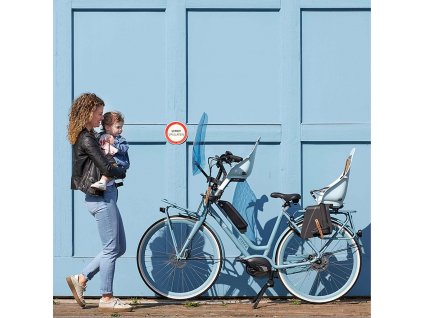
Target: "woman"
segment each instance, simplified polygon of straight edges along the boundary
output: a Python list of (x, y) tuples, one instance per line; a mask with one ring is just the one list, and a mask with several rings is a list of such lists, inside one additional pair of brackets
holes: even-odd
[[(103, 247), (102, 251), (78, 274), (66, 277), (67, 282), (76, 301), (82, 307), (86, 306), (83, 295), (87, 281), (91, 280), (97, 272), (100, 272), (100, 289), (102, 296), (99, 302), (99, 310), (104, 311), (116, 312), (133, 310), (131, 306), (123, 303), (120, 299), (113, 297), (113, 283), (116, 259), (125, 253), (126, 247), (125, 233), (119, 210), (116, 203), (117, 199), (117, 189), (112, 178), (125, 178), (125, 170), (118, 167), (113, 159), (108, 159), (100, 148), (94, 128), (99, 126), (103, 118), (104, 101), (93, 93), (85, 93), (74, 100), (69, 115), (68, 138), (72, 146), (72, 168), (71, 189), (80, 190), (86, 194), (85, 199), (88, 210), (95, 218)], [(99, 191), (90, 186), (100, 178), (102, 174), (110, 178), (105, 191)]]

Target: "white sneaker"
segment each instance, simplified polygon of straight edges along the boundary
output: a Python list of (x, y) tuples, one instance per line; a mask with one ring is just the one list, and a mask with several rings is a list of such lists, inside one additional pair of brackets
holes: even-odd
[(95, 188), (99, 190), (104, 191), (106, 190), (106, 183), (100, 180), (101, 181), (98, 181), (94, 183), (89, 187), (94, 188)]
[(81, 307), (85, 307), (86, 304), (84, 298), (83, 299), (83, 294), (87, 286), (83, 286), (79, 284), (78, 279), (78, 275), (73, 275), (71, 276), (66, 277), (66, 280), (73, 295), (73, 296), (77, 302)]
[(123, 303), (119, 298), (118, 298), (113, 297), (110, 301), (106, 302), (101, 299), (100, 298), (99, 307), (99, 311), (106, 312), (128, 312), (133, 310), (133, 308), (131, 305)]

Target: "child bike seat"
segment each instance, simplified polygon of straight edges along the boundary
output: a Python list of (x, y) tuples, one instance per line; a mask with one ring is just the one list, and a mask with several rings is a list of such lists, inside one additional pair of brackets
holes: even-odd
[(327, 204), (331, 204), (333, 208), (338, 209), (343, 207), (343, 202), (345, 198), (347, 190), (349, 178), (350, 169), (355, 150), (355, 148), (353, 148), (350, 153), (346, 160), (344, 168), (342, 174), (335, 180), (327, 186), (320, 189), (315, 190), (311, 190), (310, 193), (317, 203), (318, 204), (322, 203)]
[(239, 180), (245, 180), (250, 175), (253, 168), (256, 150), (260, 140), (260, 138), (258, 138), (258, 139), (248, 157), (247, 157), (230, 169), (230, 170), (227, 175), (227, 178), (234, 181)]
[(255, 157), (256, 150), (260, 140), (259, 137), (253, 148), (249, 156), (244, 159), (231, 168), (226, 177), (218, 188), (218, 190), (215, 194), (216, 196), (220, 195), (231, 181), (237, 182), (241, 182), (246, 180), (251, 173), (253, 168)]

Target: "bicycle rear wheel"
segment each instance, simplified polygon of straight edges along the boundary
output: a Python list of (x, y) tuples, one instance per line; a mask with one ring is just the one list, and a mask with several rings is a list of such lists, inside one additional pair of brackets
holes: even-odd
[[(195, 297), (207, 291), (213, 284), (217, 278), (220, 272), (222, 264), (222, 253), (220, 244), (214, 233), (206, 225), (202, 225), (191, 241), (182, 258), (177, 259), (175, 249), (167, 219), (162, 219), (154, 224), (148, 229), (140, 240), (137, 252), (137, 263), (139, 272), (142, 278), (149, 288), (159, 295), (173, 299), (187, 299)], [(175, 237), (178, 251), (182, 247), (195, 224), (196, 220), (186, 217), (175, 216), (170, 218), (171, 222), (171, 226)]]
[[(303, 300), (313, 303), (323, 303), (333, 301), (346, 294), (354, 285), (359, 275), (361, 267), (361, 254), (360, 249), (351, 232), (336, 221), (332, 221), (334, 226), (333, 234), (326, 236), (322, 239), (315, 237), (309, 239), (314, 247), (321, 250), (328, 242), (328, 245), (319, 261), (313, 264), (296, 266), (279, 270), (279, 275), (283, 283), (290, 293)], [(286, 234), (281, 241), (277, 249), (276, 258), (277, 265), (305, 262), (316, 254), (311, 248), (295, 231), (291, 229)], [(298, 225), (301, 229), (302, 224)]]

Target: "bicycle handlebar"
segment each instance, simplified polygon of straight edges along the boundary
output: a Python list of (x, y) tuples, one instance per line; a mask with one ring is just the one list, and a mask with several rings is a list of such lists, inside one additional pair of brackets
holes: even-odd
[[(209, 171), (210, 169), (209, 175), (202, 169), (198, 163), (195, 163), (196, 165), (206, 178), (209, 185), (216, 189), (222, 182), (221, 177), (225, 178), (227, 174), (223, 163), (229, 164), (241, 162), (243, 158), (232, 154), (230, 151), (226, 151), (225, 153), (219, 156), (217, 155), (213, 157), (209, 157)], [(215, 161), (218, 169), (219, 169), (216, 177), (212, 177), (212, 171), (213, 161)]]
[(242, 161), (243, 159), (243, 158), (232, 154), (230, 151), (227, 151), (219, 157), (220, 160), (229, 164), (231, 164), (233, 162), (237, 163)]

